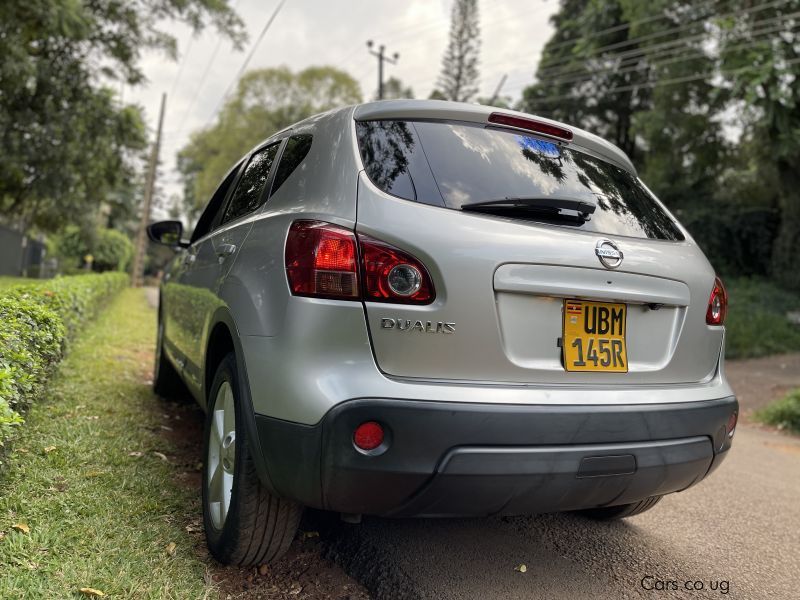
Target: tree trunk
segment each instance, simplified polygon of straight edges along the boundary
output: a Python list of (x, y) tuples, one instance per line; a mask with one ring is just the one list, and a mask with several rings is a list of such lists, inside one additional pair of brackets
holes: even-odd
[(790, 161), (781, 159), (777, 163), (778, 178), (780, 183), (779, 198), (781, 213), (781, 221), (772, 251), (771, 268), (772, 277), (785, 287), (795, 290), (800, 290), (800, 262), (798, 254), (800, 250), (800, 172), (792, 166)]

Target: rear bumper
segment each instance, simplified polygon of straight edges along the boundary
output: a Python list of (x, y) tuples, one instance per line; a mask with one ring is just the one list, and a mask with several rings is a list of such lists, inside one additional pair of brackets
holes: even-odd
[[(726, 421), (739, 406), (734, 396), (715, 400), (650, 405), (506, 405), (375, 399), (350, 400), (331, 409), (318, 425), (308, 426), (256, 415), (257, 428), (273, 491), (313, 507), (342, 512), (395, 516), (467, 516), (525, 514), (578, 509), (635, 502), (652, 495), (681, 491), (701, 480), (724, 459), (731, 442), (725, 431)], [(380, 455), (367, 456), (354, 448), (351, 435), (359, 423), (372, 420), (382, 423), (387, 433), (387, 450)]]

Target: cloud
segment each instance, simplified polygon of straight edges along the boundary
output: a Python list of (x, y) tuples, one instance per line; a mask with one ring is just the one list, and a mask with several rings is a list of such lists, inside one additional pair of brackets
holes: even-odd
[[(285, 65), (296, 71), (311, 65), (328, 64), (344, 69), (359, 81), (365, 99), (372, 98), (377, 87), (377, 59), (368, 53), (365, 42), (369, 39), (387, 46), (387, 52), (401, 54), (397, 65), (388, 65), (384, 77), (396, 76), (412, 88), (417, 97), (426, 97), (435, 85), (448, 37), (451, 0), (288, 0), (251, 60), (249, 69)], [(247, 52), (235, 52), (229, 42), (223, 41), (214, 57), (219, 38), (214, 30), (207, 30), (193, 40), (189, 27), (170, 23), (169, 28), (177, 38), (182, 56), (176, 63), (160, 53), (146, 52), (141, 63), (148, 80), (147, 85), (123, 90), (123, 100), (144, 106), (150, 127), (155, 128), (161, 93), (176, 89), (168, 99), (161, 154), (162, 178), (159, 182), (165, 197), (180, 193), (175, 162), (175, 154), (188, 140), (191, 132), (212, 122), (214, 109), (244, 60)], [(482, 50), (480, 63), (482, 96), (490, 96), (504, 73), (508, 77), (502, 93), (518, 98), (524, 86), (531, 82), (542, 47), (553, 31), (548, 20), (558, 7), (556, 0), (480, 0)], [(238, 0), (237, 9), (246, 24), (252, 40), (256, 38), (278, 0)], [(199, 86), (202, 74), (213, 58), (204, 86)]]

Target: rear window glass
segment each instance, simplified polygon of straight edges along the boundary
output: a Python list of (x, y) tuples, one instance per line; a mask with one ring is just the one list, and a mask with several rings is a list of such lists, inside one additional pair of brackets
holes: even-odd
[[(405, 199), (458, 209), (467, 204), (507, 199), (561, 199), (580, 200), (596, 205), (595, 211), (587, 221), (557, 224), (592, 232), (668, 240), (682, 240), (683, 236), (677, 226), (635, 176), (616, 166), (581, 151), (524, 133), (458, 122), (408, 121), (367, 121), (357, 123), (357, 137), (367, 175), (383, 191)], [(529, 211), (524, 219), (548, 223), (548, 218)]]
[(279, 163), (272, 189), (273, 195), (289, 177), (300, 165), (309, 153), (312, 143), (312, 136), (308, 134), (300, 134), (289, 138), (286, 145)]
[(260, 204), (262, 193), (266, 185), (279, 145), (276, 143), (254, 154), (251, 158), (243, 174), (225, 211), (222, 223), (226, 223), (254, 211)]

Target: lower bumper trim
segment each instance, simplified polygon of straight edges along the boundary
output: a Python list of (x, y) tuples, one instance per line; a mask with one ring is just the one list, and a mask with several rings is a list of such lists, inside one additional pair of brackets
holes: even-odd
[[(527, 514), (622, 504), (681, 490), (696, 483), (719, 465), (731, 444), (725, 433), (725, 423), (739, 405), (733, 396), (716, 400), (665, 404), (584, 406), (504, 405), (381, 399), (358, 399), (337, 404), (316, 426), (306, 426), (257, 415), (259, 435), (274, 491), (313, 507), (348, 513), (399, 516), (458, 516), (498, 514)], [(378, 455), (365, 455), (354, 448), (351, 438), (356, 427), (367, 420), (380, 422), (390, 442), (386, 451)]]
[[(701, 479), (708, 470), (714, 455), (710, 439), (705, 436), (685, 439), (634, 444), (525, 448), (458, 448), (449, 453), (429, 483), (409, 502), (391, 514), (395, 516), (444, 516), (509, 515), (551, 512), (634, 502), (652, 495), (660, 495), (685, 489)], [(616, 472), (595, 472), (591, 475), (581, 474), (582, 464), (588, 460), (593, 467), (605, 463), (607, 458)]]

